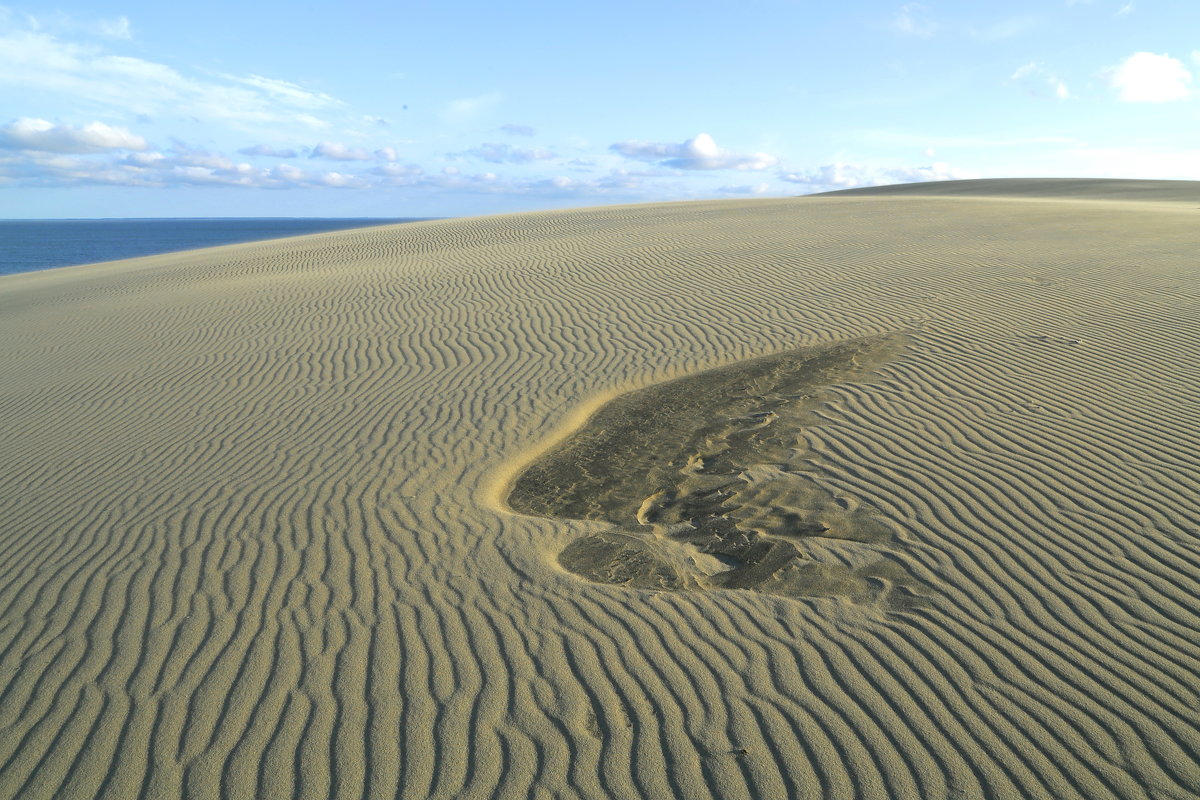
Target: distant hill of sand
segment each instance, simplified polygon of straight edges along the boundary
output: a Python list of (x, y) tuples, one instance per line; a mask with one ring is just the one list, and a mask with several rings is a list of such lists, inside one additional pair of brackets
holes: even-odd
[(1177, 180), (1031, 178), (1027, 179), (987, 179), (925, 182), (856, 188), (823, 193), (811, 196), (850, 196), (963, 197), (995, 197), (1036, 199), (1173, 202), (1200, 203), (1200, 182)]
[(1200, 271), (1200, 183), (1093, 181), (991, 181), (885, 187), (802, 198), (659, 204), (428, 221), (0, 277), (0, 798), (957, 798), (1192, 798), (1200, 794)]

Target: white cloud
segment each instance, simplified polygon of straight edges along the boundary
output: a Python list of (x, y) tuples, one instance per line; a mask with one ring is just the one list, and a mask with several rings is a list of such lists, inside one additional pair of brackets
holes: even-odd
[(99, 184), (154, 188), (197, 185), (268, 189), (315, 187), (324, 188), (368, 188), (372, 183), (366, 177), (335, 172), (309, 172), (285, 163), (268, 169), (230, 161), (219, 156), (212, 157), (208, 164), (190, 162), (204, 160), (171, 154), (147, 154), (136, 158), (130, 157), (106, 162), (78, 159), (72, 163), (41, 160), (18, 165), (6, 165), (0, 161), (0, 173), (24, 179), (26, 185), (61, 186)]
[(935, 33), (937, 25), (928, 18), (928, 8), (921, 3), (909, 3), (902, 6), (894, 19), (892, 23), (893, 28), (902, 34), (926, 38), (931, 36)]
[(904, 183), (977, 178), (977, 174), (953, 167), (941, 161), (925, 166), (907, 166), (888, 168), (881, 168), (846, 162), (836, 162), (803, 172), (784, 172), (777, 175), (781, 180), (808, 186), (810, 191), (828, 191), (851, 188)]
[(113, 185), (154, 188), (199, 185), (273, 189), (295, 187), (365, 188), (371, 183), (364, 178), (336, 173), (309, 173), (287, 164), (264, 168), (237, 161), (223, 154), (194, 148), (182, 142), (176, 142), (169, 150), (131, 152), (120, 155), (104, 152), (81, 156), (30, 150), (0, 152), (0, 180), (27, 186)]
[(304, 181), (306, 174), (303, 170), (288, 164), (281, 164), (271, 169), (267, 174), (268, 178), (284, 182), (296, 183)]
[(0, 157), (0, 175), (28, 186), (66, 186), (96, 184), (150, 187), (161, 187), (175, 185), (217, 185), (246, 186), (265, 185), (264, 171), (243, 163), (235, 163), (221, 156), (193, 157), (185, 154), (137, 153), (118, 158), (93, 158), (35, 153), (19, 159)]
[(489, 172), (465, 173), (453, 166), (432, 174), (416, 164), (383, 163), (362, 170), (355, 161), (336, 171), (309, 170), (284, 162), (266, 168), (238, 161), (222, 154), (193, 149), (179, 142), (166, 152), (152, 151), (120, 154), (104, 153), (81, 156), (25, 150), (0, 150), (0, 183), (30, 187), (108, 185), (142, 188), (197, 186), (263, 190), (300, 189), (319, 191), (339, 189), (360, 191), (397, 190), (417, 192), (516, 195), (559, 200), (576, 198), (661, 199), (679, 188), (657, 184), (652, 194), (644, 194), (642, 178), (619, 169), (597, 177), (512, 177)]
[(315, 185), (333, 188), (367, 188), (372, 184), (364, 178), (357, 175), (334, 172), (325, 172), (308, 179)]
[(602, 177), (582, 179), (559, 175), (542, 178), (514, 178), (499, 176), (491, 172), (466, 175), (456, 170), (444, 170), (442, 175), (427, 175), (418, 179), (414, 185), (431, 190), (560, 198), (618, 197), (625, 199), (635, 198), (642, 185), (637, 178), (629, 176), (618, 170)]
[(671, 143), (660, 143), (632, 140), (615, 143), (608, 149), (626, 157), (649, 162), (655, 162), (664, 167), (687, 170), (718, 170), (727, 169), (756, 171), (770, 168), (777, 163), (777, 159), (765, 153), (738, 154), (720, 149), (710, 135), (702, 133), (679, 144)]
[(914, 166), (894, 168), (884, 171), (884, 176), (889, 182), (902, 183), (935, 181), (972, 179), (981, 177), (978, 173), (953, 167), (943, 161), (924, 166)]
[[(49, 33), (68, 33), (114, 39), (132, 39), (132, 25), (128, 17), (122, 16), (114, 18), (85, 18), (71, 15), (59, 10), (50, 13), (34, 14), (21, 14), (23, 26), (29, 29)], [(0, 6), (0, 24), (12, 22), (13, 14), (10, 9)]]
[(121, 150), (141, 151), (147, 148), (146, 140), (122, 128), (112, 127), (100, 122), (93, 122), (83, 126), (57, 125), (45, 120), (33, 118), (20, 118), (0, 127), (0, 147), (11, 149), (37, 150), (46, 152), (82, 154)]
[(478, 147), (470, 149), (459, 155), (465, 155), (477, 158), (490, 163), (502, 163), (525, 164), (535, 161), (551, 159), (556, 156), (553, 152), (544, 148), (525, 148), (513, 147), (507, 144), (485, 143)]
[(169, 113), (231, 123), (242, 128), (275, 125), (325, 127), (328, 123), (320, 115), (341, 109), (344, 104), (324, 93), (310, 91), (291, 83), (255, 75), (243, 76), (188, 76), (169, 65), (108, 52), (98, 44), (67, 41), (36, 27), (36, 20), (21, 27), (8, 26), (0, 34), (0, 85), (10, 85), (23, 92), (65, 96), (82, 108), (118, 109), (135, 114)]
[(168, 161), (167, 156), (160, 152), (156, 152), (132, 153), (122, 158), (118, 163), (138, 168), (158, 168), (168, 165)]
[[(354, 147), (335, 142), (320, 142), (309, 151), (309, 158), (319, 158), (329, 160), (348, 162), (363, 161), (371, 161), (394, 162), (398, 160), (398, 153), (393, 147), (387, 146), (378, 149), (372, 152), (364, 148)], [(249, 154), (257, 154), (242, 150), (241, 152)], [(267, 155), (271, 153), (261, 153)]]
[(307, 90), (296, 84), (281, 80), (252, 75), (242, 77), (231, 75), (223, 76), (229, 81), (256, 89), (264, 95), (275, 99), (291, 107), (318, 110), (339, 104), (337, 100), (324, 93)]
[(1182, 62), (1165, 54), (1161, 55), (1147, 52), (1137, 52), (1109, 71), (1108, 78), (1112, 87), (1117, 89), (1119, 100), (1130, 102), (1168, 102), (1188, 98), (1192, 75)]
[(1040, 98), (1052, 97), (1059, 100), (1068, 100), (1071, 96), (1068, 88), (1063, 80), (1043, 67), (1037, 62), (1030, 62), (1018, 68), (1008, 79), (1008, 83), (1018, 86), (1023, 91), (1030, 96)]
[(360, 148), (352, 148), (340, 143), (330, 142), (320, 142), (313, 149), (309, 157), (340, 161), (368, 161), (374, 159), (373, 155), (367, 150)]
[(424, 174), (424, 170), (419, 165), (413, 164), (386, 163), (371, 170), (371, 174), (385, 179), (392, 184), (401, 183)]
[(205, 182), (224, 182), (236, 177), (240, 183), (245, 183), (252, 177), (266, 172), (243, 162), (237, 162), (223, 154), (193, 148), (178, 141), (168, 152), (146, 152), (129, 154), (112, 163), (145, 178), (153, 171), (188, 176), (194, 179), (204, 178)]
[(531, 137), (535, 135), (535, 129), (530, 126), (510, 123), (501, 126), (500, 130), (507, 134), (520, 136)]

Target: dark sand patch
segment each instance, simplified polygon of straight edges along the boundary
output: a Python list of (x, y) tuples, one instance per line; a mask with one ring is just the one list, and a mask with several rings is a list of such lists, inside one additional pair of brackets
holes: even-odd
[[(515, 511), (529, 515), (610, 522), (616, 527), (575, 539), (558, 557), (563, 567), (589, 580), (646, 589), (741, 588), (788, 596), (847, 596), (867, 601), (896, 593), (911, 595), (911, 579), (880, 548), (892, 535), (877, 513), (862, 503), (833, 493), (807, 476), (802, 431), (825, 388), (833, 384), (863, 378), (900, 350), (899, 335), (854, 340), (819, 348), (804, 348), (739, 362), (634, 391), (608, 402), (575, 434), (527, 467), (513, 482), (506, 502)], [(848, 563), (814, 558), (804, 542), (815, 537), (862, 544), (843, 548)]]

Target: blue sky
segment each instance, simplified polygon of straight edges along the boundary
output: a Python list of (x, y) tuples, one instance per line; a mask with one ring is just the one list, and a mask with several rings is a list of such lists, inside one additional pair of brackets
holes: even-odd
[(966, 177), (1066, 176), (1200, 179), (1200, 4), (1193, 0), (1017, 0), (1008, 3), (749, 0), (738, 2), (403, 2), (167, 2), (90, 0), (0, 6), (0, 217), (225, 216), (451, 216), (618, 203), (729, 197), (784, 196), (860, 185)]

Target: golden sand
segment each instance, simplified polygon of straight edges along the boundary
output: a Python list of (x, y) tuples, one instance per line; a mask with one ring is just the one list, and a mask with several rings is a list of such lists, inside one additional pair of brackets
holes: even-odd
[[(662, 204), (433, 221), (0, 277), (0, 798), (340, 797), (1187, 798), (1200, 794), (1200, 403), (1200, 184), (1116, 185), (1024, 181), (785, 199)], [(769, 356), (898, 336), (904, 344), (862, 376), (829, 374), (798, 416), (771, 405), (779, 438), (738, 449), (719, 481), (744, 493), (726, 521), (767, 540), (788, 539), (781, 519), (811, 534), (791, 538), (799, 558), (860, 582), (848, 591), (783, 592), (718, 584), (729, 557), (686, 535), (662, 544), (696, 571), (668, 591), (582, 576), (559, 560), (572, 544), (632, 524), (639, 536), (659, 536), (651, 502), (629, 520), (565, 513), (520, 513), (506, 502), (524, 470), (560, 450), (611, 402), (672, 380)], [(725, 450), (718, 435), (692, 452), (711, 466)], [(742, 407), (710, 403), (704, 419), (731, 418)], [(840, 519), (873, 535), (828, 536)]]

